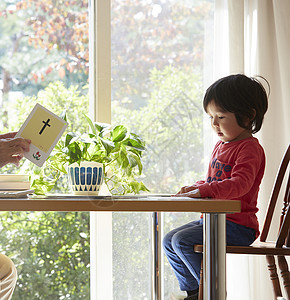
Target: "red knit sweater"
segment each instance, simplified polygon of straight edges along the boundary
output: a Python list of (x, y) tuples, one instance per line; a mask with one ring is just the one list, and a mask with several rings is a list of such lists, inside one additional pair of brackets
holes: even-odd
[(241, 200), (241, 213), (227, 214), (227, 219), (238, 224), (252, 228), (256, 231), (256, 238), (259, 234), (259, 226), (256, 214), (258, 210), (257, 205), (257, 200), (260, 183), (264, 174), (265, 164), (265, 155), (263, 149), (256, 138), (252, 137), (235, 142), (225, 143), (220, 141), (216, 144), (212, 154), (206, 178), (206, 181), (199, 181), (196, 183), (202, 197), (206, 197), (224, 199)]

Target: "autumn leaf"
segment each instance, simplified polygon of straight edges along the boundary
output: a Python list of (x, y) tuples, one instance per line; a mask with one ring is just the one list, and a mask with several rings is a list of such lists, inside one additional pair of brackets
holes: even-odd
[(67, 60), (63, 58), (61, 59), (59, 64), (61, 65), (65, 65), (67, 61), (65, 61)]
[(46, 74), (47, 75), (52, 72), (53, 69), (52, 66), (49, 66), (45, 72)]
[(38, 75), (36, 74), (32, 74), (32, 78), (35, 82), (36, 84), (38, 81)]
[(66, 73), (65, 69), (64, 68), (60, 68), (58, 72), (58, 73), (60, 77), (60, 78), (64, 78)]
[(74, 68), (75, 67), (71, 64), (73, 63), (68, 63), (66, 66), (67, 70), (71, 73), (73, 72)]

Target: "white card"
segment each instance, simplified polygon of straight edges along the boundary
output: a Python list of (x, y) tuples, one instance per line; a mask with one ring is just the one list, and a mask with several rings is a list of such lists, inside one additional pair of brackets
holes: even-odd
[(68, 123), (50, 111), (45, 108), (41, 105), (37, 103), (20, 129), (16, 135), (16, 137), (20, 137), (31, 140), (30, 151), (24, 153), (24, 157), (40, 167), (42, 166), (48, 157), (58, 141), (67, 127)]

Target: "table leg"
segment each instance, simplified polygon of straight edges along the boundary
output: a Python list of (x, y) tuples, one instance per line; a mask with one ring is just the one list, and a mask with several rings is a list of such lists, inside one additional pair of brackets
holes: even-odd
[(204, 219), (204, 242), (203, 275), (204, 285), (203, 289), (204, 293), (204, 300), (225, 300), (226, 298), (226, 229), (226, 221), (225, 214), (210, 213), (206, 213)]
[(161, 213), (159, 212), (153, 212), (152, 214), (151, 231), (152, 236), (151, 237), (151, 274), (152, 278), (151, 283), (151, 299), (154, 300), (160, 300), (162, 299), (161, 284), (161, 269), (162, 265), (161, 254), (161, 246), (162, 248), (161, 241), (161, 223), (160, 225), (161, 219)]

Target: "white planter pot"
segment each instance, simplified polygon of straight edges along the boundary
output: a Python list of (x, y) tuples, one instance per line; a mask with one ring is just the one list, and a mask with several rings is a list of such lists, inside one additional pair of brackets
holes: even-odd
[(89, 162), (85, 161), (78, 164), (79, 163), (74, 163), (68, 166), (68, 174), (69, 182), (71, 186), (72, 190), (75, 195), (98, 195), (99, 191), (104, 179), (104, 173), (103, 164), (95, 162)]

